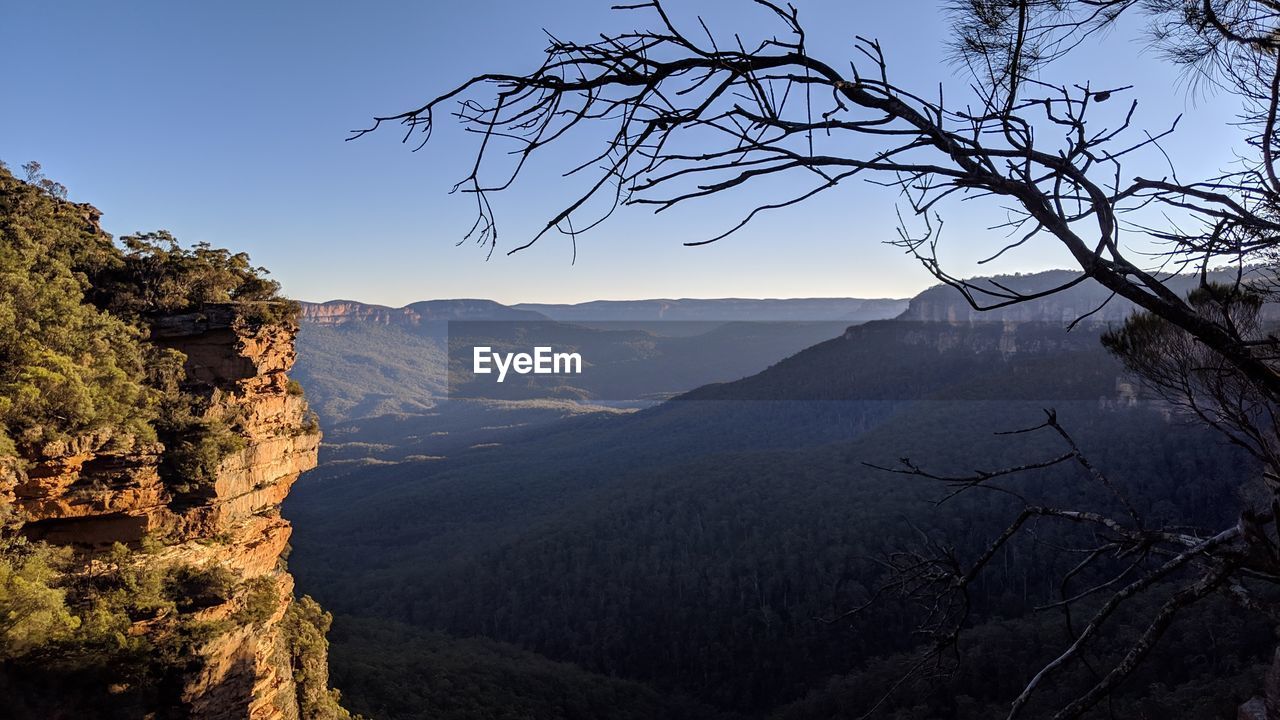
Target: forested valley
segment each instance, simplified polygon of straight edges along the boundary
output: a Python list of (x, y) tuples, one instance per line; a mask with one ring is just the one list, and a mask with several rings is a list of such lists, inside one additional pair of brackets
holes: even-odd
[[(1049, 428), (1011, 436), (997, 433), (1037, 426), (1051, 409), (1091, 464), (1116, 481), (1140, 514), (1162, 523), (1201, 525), (1230, 522), (1241, 480), (1258, 471), (1245, 455), (1144, 392), (1100, 343), (1103, 320), (1070, 332), (1055, 322), (937, 322), (916, 318), (866, 323), (741, 381), (711, 385), (638, 413), (576, 416), (505, 442), (436, 460), (376, 466), (299, 487), (288, 509), (299, 528), (291, 569), (337, 614), (333, 673), (354, 709), (382, 717), (428, 717), (419, 705), (394, 703), (427, 673), (464, 687), (490, 709), (537, 706), (534, 716), (568, 716), (550, 696), (507, 698), (511, 675), (553, 673), (589, 697), (622, 692), (621, 680), (725, 717), (856, 718), (875, 705), (885, 718), (987, 717), (999, 711), (1069, 635), (1056, 601), (1090, 587), (1091, 572), (1062, 581), (1094, 534), (1085, 528), (1045, 525), (1002, 551), (993, 571), (972, 588), (972, 617), (953, 672), (935, 684), (933, 671), (896, 686), (920, 655), (915, 630), (929, 609), (877, 590), (889, 576), (884, 563), (901, 549), (936, 543), (970, 559), (1019, 511), (1019, 497), (977, 489), (954, 496), (948, 483), (886, 471), (905, 459), (938, 475), (1036, 463), (1068, 450)], [(1158, 716), (1193, 706), (1197, 717), (1229, 717), (1258, 683), (1271, 646), (1269, 630), (1216, 599), (1180, 621), (1151, 664), (1112, 701), (1121, 716)], [(1117, 510), (1117, 499), (1076, 463), (1064, 463), (1003, 478), (1000, 485), (1044, 505)], [(1116, 620), (1113, 648), (1119, 648), (1156, 608), (1138, 603)], [(649, 695), (610, 695), (611, 718), (652, 712)], [(1038, 699), (1046, 706), (1067, 701), (1089, 672), (1083, 667)], [(380, 631), (387, 642), (371, 644), (355, 628)], [(416, 657), (449, 657), (448, 663), (417, 663)]]

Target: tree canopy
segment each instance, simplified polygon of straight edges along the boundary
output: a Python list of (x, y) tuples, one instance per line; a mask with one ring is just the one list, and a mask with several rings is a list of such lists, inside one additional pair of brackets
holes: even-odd
[[(150, 317), (196, 310), (206, 302), (281, 301), (278, 284), (251, 264), (247, 255), (199, 243), (187, 249), (165, 230), (126, 236), (118, 246), (97, 224), (98, 212), (91, 206), (67, 201), (65, 187), (44, 177), (37, 163), (27, 163), (28, 182), (17, 178), (0, 165), (0, 456), (16, 453), (15, 444), (31, 445), (104, 431), (122, 441), (155, 441), (157, 425), (173, 426), (190, 407), (189, 399), (180, 401), (181, 361), (147, 341)], [(282, 309), (260, 312), (263, 320), (278, 321), (297, 311), (290, 302), (272, 302)]]

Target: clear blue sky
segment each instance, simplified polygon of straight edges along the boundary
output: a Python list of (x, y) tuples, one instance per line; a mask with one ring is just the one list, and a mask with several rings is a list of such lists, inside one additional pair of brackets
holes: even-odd
[[(609, 0), (471, 0), (463, 2), (59, 2), (6, 3), (0, 11), (0, 29), (13, 71), (6, 76), (0, 120), (0, 157), (13, 168), (30, 159), (42, 161), (49, 176), (69, 185), (73, 199), (92, 202), (105, 212), (104, 225), (115, 234), (166, 228), (188, 242), (200, 240), (247, 251), (301, 300), (345, 298), (396, 305), (427, 298), (484, 297), (504, 302), (675, 297), (907, 296), (933, 283), (913, 261), (879, 242), (894, 233), (893, 196), (865, 185), (853, 184), (819, 201), (768, 216), (736, 236), (703, 248), (685, 248), (681, 242), (706, 238), (730, 226), (758, 196), (743, 193), (657, 217), (631, 208), (581, 240), (575, 266), (567, 239), (552, 236), (514, 257), (454, 243), (471, 223), (470, 198), (446, 194), (467, 169), (467, 137), (453, 130), (416, 155), (399, 144), (395, 130), (348, 143), (343, 139), (372, 116), (404, 110), (477, 72), (536, 67), (545, 43), (541, 27), (563, 37), (590, 37), (603, 30), (634, 26), (636, 20), (608, 12)], [(811, 31), (810, 50), (840, 67), (849, 58), (853, 34), (880, 37), (899, 80), (926, 89), (943, 80), (958, 93), (965, 82), (942, 61), (945, 23), (933, 1), (864, 2), (794, 0)], [(1177, 87), (1175, 74), (1121, 32), (1086, 49), (1070, 69), (1076, 79), (1102, 85), (1135, 84), (1143, 104), (1138, 118), (1153, 129), (1186, 111), (1181, 131), (1166, 146), (1190, 173), (1213, 170), (1231, 159), (1226, 145), (1214, 140), (1234, 108), (1212, 98), (1195, 102)], [(551, 170), (564, 169), (563, 155), (533, 169), (531, 181), (497, 197), (505, 248), (531, 237), (564, 192)], [(671, 1), (684, 12), (695, 6), (711, 26), (752, 36), (764, 27), (747, 0)], [(988, 269), (1026, 271), (1067, 264), (1051, 251), (1035, 251)], [(983, 219), (962, 208), (947, 232), (954, 241), (982, 240)], [(972, 259), (957, 241), (954, 260), (961, 270)]]

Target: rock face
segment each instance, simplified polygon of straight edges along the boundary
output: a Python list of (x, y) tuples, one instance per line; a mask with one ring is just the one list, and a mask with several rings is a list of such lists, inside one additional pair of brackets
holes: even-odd
[[(913, 297), (899, 320), (959, 324), (1001, 322), (1008, 323), (1048, 323), (1067, 324), (1085, 316), (1084, 324), (1097, 326), (1122, 322), (1136, 310), (1134, 303), (1117, 296), (1093, 280), (1087, 280), (1045, 297), (991, 309), (979, 310), (972, 307), (956, 289), (946, 285), (935, 286)], [(1066, 286), (1080, 279), (1077, 271), (1051, 270), (1038, 273), (972, 279), (968, 281), (975, 287), (991, 291), (990, 295), (974, 292), (975, 299), (984, 307), (996, 305), (1011, 293), (1028, 295)], [(1199, 285), (1199, 275), (1159, 275), (1160, 280), (1176, 294), (1183, 297)], [(1205, 279), (1211, 282), (1229, 285), (1236, 281), (1235, 271), (1217, 270), (1208, 272)], [(1280, 313), (1272, 303), (1263, 313), (1271, 321), (1280, 319)], [(1246, 276), (1246, 282), (1252, 281), (1255, 276)]]
[[(220, 632), (201, 642), (181, 678), (175, 707), (157, 708), (156, 716), (216, 719), (292, 720), (299, 717), (298, 695), (287, 640), (279, 625), (292, 601), (293, 580), (281, 560), (292, 530), (278, 509), (299, 474), (315, 466), (320, 433), (302, 395), (286, 376), (294, 360), (294, 324), (255, 324), (245, 319), (243, 305), (208, 305), (202, 312), (167, 318), (154, 324), (153, 342), (185, 353), (189, 391), (203, 396), (209, 413), (235, 417), (241, 447), (223, 458), (212, 479), (197, 490), (176, 491), (161, 479), (162, 445), (121, 449), (105, 434), (45, 446), (21, 463), (0, 457), (0, 495), (10, 499), (28, 537), (76, 548), (88, 569), (97, 553), (119, 542), (136, 548), (146, 541), (154, 550), (137, 556), (163, 567), (224, 568), (237, 588), (222, 601), (198, 610), (199, 617), (217, 626)], [(257, 604), (253, 623), (242, 620), (247, 605)], [(130, 632), (145, 633), (151, 630), (141, 622)]]
[(302, 321), (319, 325), (339, 325), (351, 322), (366, 322), (385, 325), (414, 326), (420, 324), (421, 318), (409, 308), (394, 308), (351, 301), (335, 300), (322, 303), (302, 303)]
[(400, 309), (345, 300), (337, 300), (320, 303), (300, 303), (302, 308), (301, 318), (302, 322), (319, 325), (340, 325), (353, 322), (412, 327), (442, 323), (453, 320), (481, 321), (490, 320), (547, 320), (546, 316), (532, 311), (516, 309), (488, 300), (474, 299), (453, 299), (415, 302)]
[[(1134, 311), (1134, 306), (1121, 298), (1111, 298), (1111, 293), (1094, 281), (1087, 281), (1047, 297), (988, 310), (976, 310), (952, 287), (941, 285), (926, 290), (911, 299), (908, 308), (899, 319), (903, 320), (958, 324), (1004, 322), (1011, 323), (1069, 323), (1089, 313), (1089, 320), (1094, 323), (1121, 321)], [(1064, 285), (1076, 279), (1079, 274), (1066, 271), (1048, 271), (1042, 273), (974, 279), (973, 284), (996, 293), (1014, 292), (1028, 294), (1039, 292)], [(975, 298), (984, 306), (996, 304), (1000, 298), (975, 292)]]

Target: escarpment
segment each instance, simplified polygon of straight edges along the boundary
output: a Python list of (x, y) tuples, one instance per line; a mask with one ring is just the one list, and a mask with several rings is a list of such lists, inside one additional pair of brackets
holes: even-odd
[[(300, 708), (299, 697), (317, 693), (296, 663), (296, 621), (284, 622), (293, 602), (293, 581), (284, 564), (291, 527), (280, 515), (280, 504), (300, 474), (315, 466), (321, 433), (298, 387), (286, 375), (294, 360), (294, 321), (258, 322), (262, 304), (212, 303), (195, 312), (160, 317), (152, 322), (151, 342), (183, 354), (183, 391), (198, 399), (203, 419), (219, 421), (229, 429), (225, 450), (206, 478), (183, 478), (165, 465), (170, 449), (161, 442), (131, 443), (106, 431), (43, 445), (0, 460), (0, 502), (8, 500), (20, 536), (67, 549), (64, 586), (92, 581), (93, 576), (120, 572), (126, 563), (133, 582), (145, 586), (150, 577), (172, 603), (157, 607), (152, 615), (130, 607), (119, 648), (104, 647), (92, 661), (21, 662), (5, 665), (0, 689), (19, 717), (170, 717), (281, 720), (324, 716), (315, 708)], [(97, 679), (66, 693), (51, 694), (45, 684), (65, 675), (87, 673)], [(145, 640), (143, 667), (124, 667), (137, 658), (112, 656), (131, 640)]]
[[(165, 476), (165, 447), (156, 442), (120, 450), (118, 439), (105, 432), (64, 442), (48, 442), (30, 455), (0, 460), (0, 493), (11, 501), (23, 536), (71, 549), (79, 567), (71, 573), (94, 574), (110, 563), (110, 548), (133, 548), (127, 559), (142, 573), (193, 578), (193, 597), (178, 597), (179, 611), (170, 610), (150, 618), (133, 618), (124, 634), (151, 638), (162, 646), (179, 633), (178, 622), (201, 625), (202, 635), (181, 652), (180, 665), (161, 670), (152, 689), (119, 683), (105, 693), (122, 695), (122, 707), (141, 707), (157, 716), (187, 716), (211, 719), (294, 719), (301, 716), (289, 642), (281, 625), (293, 598), (293, 581), (282, 561), (289, 539), (289, 522), (280, 517), (280, 504), (302, 471), (314, 468), (321, 435), (301, 393), (285, 374), (293, 364), (294, 324), (255, 324), (242, 305), (220, 303), (193, 313), (161, 317), (152, 328), (152, 342), (184, 354), (184, 389), (205, 400), (205, 415), (233, 419), (234, 445), (204, 482), (181, 486)], [(31, 716), (77, 716), (76, 692), (57, 698), (24, 697)], [(26, 680), (36, 669), (28, 666), (9, 677), (10, 683)]]
[(295, 603), (293, 581), (285, 565), (291, 529), (279, 506), (300, 474), (316, 465), (320, 431), (298, 385), (286, 376), (294, 362), (298, 308), (246, 255), (200, 243), (186, 247), (165, 230), (114, 239), (102, 230), (96, 208), (67, 201), (60, 185), (18, 180), (0, 162), (0, 718), (169, 718), (279, 720), (349, 718), (327, 685), (327, 613), (305, 596)]
[(340, 325), (352, 322), (362, 322), (398, 326), (418, 326), (422, 320), (421, 316), (408, 307), (394, 308), (351, 301), (334, 300), (322, 303), (301, 303), (301, 317), (302, 321), (318, 325)]

